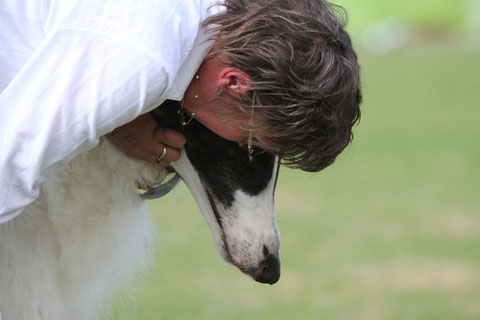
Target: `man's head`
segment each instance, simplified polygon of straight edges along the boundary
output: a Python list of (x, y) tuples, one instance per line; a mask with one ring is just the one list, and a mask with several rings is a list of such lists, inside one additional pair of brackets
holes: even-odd
[(243, 114), (243, 129), (249, 126), (247, 120), (251, 115), (253, 91), (256, 95), (256, 104), (253, 108), (256, 142), (263, 149), (281, 156), (284, 164), (308, 171), (318, 171), (330, 165), (352, 139), (352, 128), (360, 116), (361, 93), (358, 61), (349, 36), (344, 29), (343, 8), (322, 0), (226, 0), (224, 11), (207, 19), (205, 25), (212, 24), (216, 33), (216, 43), (206, 63), (216, 64), (216, 78), (209, 82), (218, 89), (221, 83), (218, 76), (225, 67), (239, 72), (225, 87), (231, 104), (235, 106), (232, 115)]

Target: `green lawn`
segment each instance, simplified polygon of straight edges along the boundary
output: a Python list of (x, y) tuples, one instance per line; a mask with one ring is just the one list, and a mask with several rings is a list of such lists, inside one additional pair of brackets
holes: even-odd
[(350, 15), (351, 28), (356, 29), (360, 29), (378, 21), (394, 17), (400, 19), (405, 22), (420, 28), (435, 28), (449, 26), (458, 27), (463, 26), (466, 22), (466, 16), (470, 15), (468, 7), (478, 8), (478, 0), (414, 0), (392, 1), (364, 0), (337, 0), (332, 2), (334, 2), (347, 8)]
[(177, 194), (151, 203), (159, 231), (155, 265), (150, 275), (139, 281), (136, 291), (130, 291), (136, 302), (127, 298), (119, 299), (114, 308), (114, 319), (209, 319), (279, 320), (284, 319), (366, 319), (451, 320), (480, 319), (480, 124), (480, 55), (431, 55), (417, 56), (397, 53), (383, 56), (361, 55), (365, 95), (362, 123), (357, 127), (355, 142), (332, 167), (316, 175), (282, 169), (277, 188), (276, 205), (279, 227), (282, 233), (282, 277), (277, 285), (268, 286), (255, 283), (234, 268), (224, 264), (216, 254), (208, 229), (186, 188), (181, 185)]
[[(192, 319), (305, 320), (309, 319), (356, 320), (454, 320), (480, 319), (480, 124), (480, 54), (442, 54), (416, 55), (398, 51), (382, 57), (361, 53), (365, 99), (361, 124), (357, 129), (354, 143), (333, 166), (317, 175), (282, 169), (277, 187), (276, 206), (279, 227), (282, 234), (282, 278), (275, 286), (260, 285), (222, 262), (216, 254), (208, 228), (188, 191), (183, 185), (173, 194), (152, 203), (152, 210), (159, 232), (154, 265), (149, 275), (139, 281), (136, 290), (129, 290), (130, 298), (119, 298), (114, 305), (114, 320)], [(419, 28), (462, 26), (464, 17), (463, 0), (407, 0), (402, 2), (363, 0), (338, 0), (337, 3), (347, 6), (352, 16), (350, 30), (355, 34), (375, 21), (395, 16)]]

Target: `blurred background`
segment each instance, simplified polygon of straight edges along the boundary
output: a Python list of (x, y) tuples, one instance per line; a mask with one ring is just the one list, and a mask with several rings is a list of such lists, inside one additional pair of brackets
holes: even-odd
[(260, 285), (222, 262), (216, 253), (209, 230), (184, 184), (167, 197), (150, 203), (159, 232), (154, 265), (150, 274), (139, 280), (135, 289), (117, 298), (114, 308), (114, 319), (276, 319), (372, 319), (480, 319), (480, 124), (480, 0), (407, 0), (401, 1), (339, 0), (335, 2), (346, 7), (350, 16), (349, 31), (353, 37), (362, 64), (364, 98), (362, 120), (356, 129), (354, 142), (331, 167), (317, 174), (309, 174), (282, 168), (277, 186), (276, 205), (278, 224), (282, 234), (282, 278), (275, 286)]

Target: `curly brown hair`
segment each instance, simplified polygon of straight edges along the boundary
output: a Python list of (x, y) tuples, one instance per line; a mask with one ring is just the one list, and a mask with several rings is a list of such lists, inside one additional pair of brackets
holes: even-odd
[(212, 54), (224, 61), (228, 61), (228, 65), (238, 67), (250, 77), (250, 90), (247, 96), (240, 98), (241, 105), (248, 106), (252, 103), (253, 91), (256, 95), (256, 105), (251, 107), (240, 107), (247, 115), (254, 107), (255, 123), (263, 124), (254, 129), (262, 131), (262, 148), (281, 157), (284, 164), (307, 171), (319, 171), (330, 165), (353, 138), (352, 127), (360, 118), (360, 105), (362, 98), (360, 86), (360, 67), (348, 33), (344, 29), (348, 16), (342, 7), (323, 0), (225, 0), (225, 10), (207, 19), (203, 25), (213, 25), (212, 29), (216, 38), (215, 49)]

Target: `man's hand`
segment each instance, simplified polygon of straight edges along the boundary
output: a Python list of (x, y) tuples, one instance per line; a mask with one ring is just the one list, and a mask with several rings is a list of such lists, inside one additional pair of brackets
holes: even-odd
[(165, 145), (168, 151), (162, 161), (158, 164), (165, 166), (179, 159), (180, 155), (180, 148), (182, 148), (186, 141), (185, 137), (180, 133), (173, 130), (162, 128), (157, 128), (157, 123), (151, 114), (147, 113), (122, 126), (117, 128), (112, 132), (106, 135), (129, 157), (140, 159), (147, 161), (153, 164), (157, 164), (157, 158), (162, 155)]

